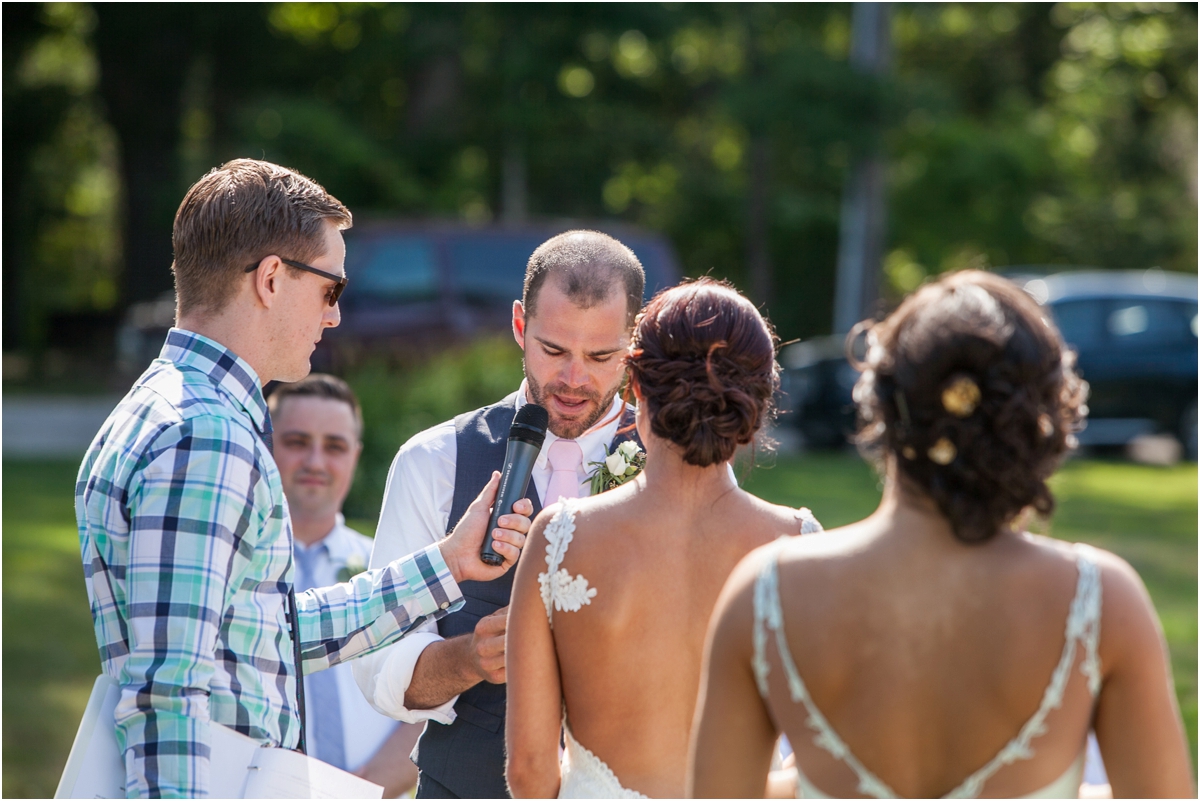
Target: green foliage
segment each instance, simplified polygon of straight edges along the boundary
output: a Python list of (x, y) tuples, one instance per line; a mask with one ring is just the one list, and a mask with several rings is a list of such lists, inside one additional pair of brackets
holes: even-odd
[(1196, 271), (1196, 26), (1194, 5), (1060, 3), (1053, 6), (1021, 4), (905, 6), (897, 10), (898, 79), (914, 92), (911, 112), (888, 136), (893, 170), (892, 249), (885, 272), (894, 293), (908, 291), (923, 275), (980, 263), (1000, 267), (1021, 264), (1054, 264), (1139, 269), (1155, 266), (1187, 272)]
[(517, 389), (523, 377), (521, 352), (511, 337), (499, 336), (478, 341), (462, 348), (442, 353), (421, 363), (397, 368), (380, 361), (368, 363), (345, 376), (359, 398), (364, 418), (364, 448), (356, 480), (345, 506), (347, 517), (374, 518), (378, 516), (389, 467), (401, 445), (416, 433), (450, 419), (460, 413), (494, 403)]
[[(5, 292), (14, 295), (5, 305), (13, 320), (6, 320), (6, 333), (36, 349), (45, 343), (49, 314), (62, 311), (110, 311), (118, 302), (117, 274), (120, 262), (118, 146), (95, 95), (99, 68), (89, 40), (95, 25), (94, 13), (87, 4), (53, 3), (31, 9), (37, 13), (18, 22), (25, 31), (14, 35), (14, 53), (5, 60), (5, 155), (10, 167), (5, 179), (5, 218), (16, 245), (5, 249)], [(9, 36), (6, 16), (6, 45)]]
[[(1196, 12), (1194, 4), (896, 4), (891, 73), (877, 80), (849, 68), (850, 8), (836, 4), (466, 4), (283, 3), (177, 7), (153, 18), (112, 7), (52, 4), (37, 8), (38, 25), (6, 28), (5, 130), (9, 164), (28, 165), (25, 183), (32, 224), (15, 228), (26, 262), (6, 248), (5, 275), (31, 262), (53, 282), (46, 309), (104, 308), (146, 283), (150, 297), (169, 286), (162, 231), (140, 256), (126, 242), (126, 276), (140, 276), (137, 288), (113, 282), (121, 262), (116, 201), (124, 193), (145, 213), (126, 220), (159, 220), (167, 203), (208, 168), (234, 156), (264, 157), (309, 172), (362, 217), (451, 217), (477, 222), (529, 215), (586, 220), (615, 216), (663, 232), (673, 241), (687, 274), (714, 274), (749, 288), (747, 254), (759, 245), (751, 199), (762, 196), (773, 291), (763, 301), (784, 339), (829, 331), (842, 185), (855, 157), (880, 143), (889, 165), (889, 232), (883, 286), (893, 298), (932, 274), (969, 265), (1053, 264), (1196, 270)], [(121, 88), (154, 108), (179, 109), (178, 125), (159, 126), (156, 152), (140, 134), (138, 115), (108, 113), (120, 136), (102, 124), (96, 76), (121, 75)], [(181, 30), (178, 81), (145, 67), (143, 49), (110, 45), (151, 35), (152, 24)], [(56, 96), (62, 101), (52, 121), (21, 136), (22, 103)], [(765, 179), (754, 178), (751, 153), (766, 154)], [(14, 130), (30, 147), (15, 154), (8, 140)], [(22, 299), (37, 302), (32, 284), (23, 284)], [(119, 182), (115, 153), (125, 147)], [(110, 27), (89, 27), (97, 13)]]

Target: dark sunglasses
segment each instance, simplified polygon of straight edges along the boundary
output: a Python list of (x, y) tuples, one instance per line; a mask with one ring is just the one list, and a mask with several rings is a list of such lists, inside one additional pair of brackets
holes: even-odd
[[(344, 275), (339, 276), (319, 269), (300, 262), (280, 257), (281, 262), (292, 267), (318, 276), (336, 282), (336, 286), (332, 290), (328, 301), (330, 308), (336, 305), (348, 282), (348, 277)], [(244, 272), (248, 274), (257, 270), (261, 262), (247, 266)]]

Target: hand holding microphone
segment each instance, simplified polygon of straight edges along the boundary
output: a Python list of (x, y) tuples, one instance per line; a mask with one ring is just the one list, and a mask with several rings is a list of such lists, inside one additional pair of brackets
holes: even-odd
[(494, 541), (491, 534), (499, 525), (499, 517), (525, 497), (534, 465), (544, 442), (549, 421), (548, 411), (538, 404), (528, 403), (518, 410), (511, 426), (496, 500), (480, 554), (480, 559), (488, 565), (499, 566), (504, 560), (494, 547)]
[[(501, 576), (516, 563), (531, 525), (532, 503), (526, 498), (512, 505), (513, 512), (499, 516), (494, 531), (488, 528), (489, 519), (494, 517), (491, 511), (500, 480), (500, 472), (493, 472), (492, 478), (470, 505), (453, 531), (437, 545), (455, 581), (489, 581)], [(494, 566), (484, 563), (479, 556), (482, 545), (486, 539), (491, 539), (496, 553), (502, 557), (502, 564)]]
[(532, 468), (543, 443), (549, 415), (543, 407), (527, 403), (517, 414), (511, 429), (503, 472), (494, 474), (477, 498), (471, 504), (451, 534), (438, 545), (455, 581), (490, 581), (502, 575), (516, 563), (531, 525), (532, 503), (525, 497)]

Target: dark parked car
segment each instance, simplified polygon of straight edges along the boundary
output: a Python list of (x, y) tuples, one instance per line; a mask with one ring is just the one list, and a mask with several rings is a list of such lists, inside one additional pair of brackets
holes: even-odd
[(1037, 301), (1050, 308), (1065, 340), (1078, 352), (1078, 369), (1090, 386), (1088, 427), (1079, 435), (1081, 443), (1091, 445), (1121, 445), (1141, 434), (1161, 432), (1176, 434), (1192, 459), (1196, 455), (1197, 375), (1197, 277), (1153, 270), (1142, 272), (1071, 272), (1030, 279), (1023, 286)]
[(341, 300), (342, 324), (324, 335), (333, 349), (349, 347), (423, 348), (467, 337), (482, 331), (502, 331), (510, 328), (513, 301), (521, 297), (525, 268), (532, 251), (549, 238), (570, 228), (596, 228), (615, 237), (635, 251), (646, 271), (646, 296), (678, 282), (680, 274), (673, 248), (663, 236), (630, 226), (571, 223), (481, 227), (450, 223), (367, 223), (346, 231), (348, 284)]
[[(1078, 271), (1039, 276), (1024, 274), (1009, 275), (1050, 311), (1068, 344), (1078, 352), (1078, 369), (1090, 385), (1088, 426), (1078, 437), (1083, 445), (1122, 445), (1144, 433), (1170, 433), (1179, 438), (1191, 459), (1197, 456), (1197, 277), (1153, 271)], [(790, 345), (779, 354), (784, 371), (784, 408), (810, 447), (837, 447), (845, 444), (855, 425), (851, 391), (858, 374), (845, 359), (842, 337), (828, 337)]]

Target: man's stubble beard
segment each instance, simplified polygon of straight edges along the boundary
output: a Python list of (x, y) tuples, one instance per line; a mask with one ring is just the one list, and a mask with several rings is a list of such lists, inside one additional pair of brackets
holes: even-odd
[[(548, 429), (559, 438), (571, 440), (576, 439), (599, 421), (611, 406), (624, 381), (624, 373), (622, 377), (603, 398), (591, 393), (582, 393), (591, 401), (598, 401), (591, 414), (579, 421), (563, 421), (557, 418), (551, 413)], [(546, 392), (527, 371), (523, 359), (522, 364), (529, 389), (530, 398), (532, 402), (545, 407)], [(552, 383), (546, 390), (556, 390), (560, 388)], [(575, 394), (580, 394), (580, 390), (573, 390)]]

